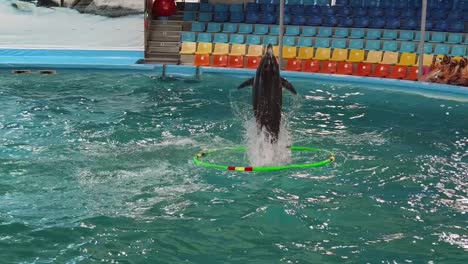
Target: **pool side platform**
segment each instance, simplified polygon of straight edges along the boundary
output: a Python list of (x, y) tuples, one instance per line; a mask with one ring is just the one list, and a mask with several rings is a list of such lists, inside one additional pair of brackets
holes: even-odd
[[(170, 65), (138, 64), (144, 57), (144, 51), (124, 50), (64, 50), (42, 49), (0, 49), (0, 74), (10, 73), (16, 70), (29, 70), (33, 72), (43, 70), (54, 70), (58, 72), (104, 72), (140, 73), (173, 77), (199, 77), (205, 74), (216, 74), (247, 78), (254, 75), (255, 70), (249, 69), (243, 69), (208, 67), (199, 67), (188, 65)], [(380, 78), (330, 74), (311, 73), (282, 71), (282, 76), (293, 79), (309, 80), (345, 84), (359, 85), (374, 89), (395, 90), (416, 93), (433, 94), (441, 96), (460, 97), (468, 100), (468, 88), (448, 85)]]

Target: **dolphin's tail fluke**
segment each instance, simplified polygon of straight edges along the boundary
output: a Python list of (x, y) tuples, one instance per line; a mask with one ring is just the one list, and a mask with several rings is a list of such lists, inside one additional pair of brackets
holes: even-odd
[(297, 92), (290, 82), (286, 80), (287, 79), (281, 77), (281, 83), (282, 87), (288, 90), (289, 91), (294, 94), (297, 94)]

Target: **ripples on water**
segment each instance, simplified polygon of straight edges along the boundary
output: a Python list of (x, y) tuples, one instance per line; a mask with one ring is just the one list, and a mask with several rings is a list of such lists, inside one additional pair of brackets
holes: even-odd
[[(336, 162), (324, 168), (259, 174), (234, 173), (194, 167), (191, 159), (200, 149), (242, 144), (245, 139), (244, 118), (249, 111), (250, 90), (234, 90), (243, 79), (207, 76), (200, 82), (179, 79), (166, 80), (140, 75), (86, 74), (61, 74), (54, 76), (0, 76), (0, 259), (6, 263), (178, 263), (182, 262), (195, 263), (343, 263), (463, 263), (467, 261), (468, 158), (468, 103), (461, 101), (453, 101), (408, 94), (355, 87), (292, 80), (301, 97), (294, 98), (285, 92), (285, 113), (291, 138), (295, 145), (316, 146), (336, 152)], [(307, 159), (307, 155), (294, 153), (293, 158)], [(232, 159), (221, 155), (220, 161)]]

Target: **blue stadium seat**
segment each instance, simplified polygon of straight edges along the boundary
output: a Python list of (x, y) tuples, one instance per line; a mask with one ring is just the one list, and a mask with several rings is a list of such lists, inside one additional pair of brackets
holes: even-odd
[[(432, 30), (433, 26), (433, 25), (432, 21), (428, 20), (426, 22), (426, 31), (428, 31)], [(420, 21), (418, 21), (418, 29), (420, 26)]]
[(388, 18), (398, 18), (400, 15), (400, 10), (398, 9), (391, 8), (389, 9), (385, 9), (384, 11), (384, 15)]
[(368, 17), (359, 17), (354, 19), (354, 27), (361, 28), (365, 28), (369, 27), (370, 21)]
[(305, 17), (302, 15), (293, 15), (293, 17), (291, 23), (293, 25), (305, 25), (306, 23), (306, 17)]
[(379, 8), (369, 8), (368, 11), (368, 15), (374, 17), (383, 17), (384, 15), (383, 10)]
[(408, 1), (405, 1), (397, 0), (393, 3), (395, 4), (395, 8), (404, 9), (408, 7)]
[(454, 47), (453, 45), (450, 55), (453, 56), (458, 56), (465, 57), (466, 55), (466, 45), (455, 45)]
[(199, 7), (199, 11), (202, 12), (212, 12), (213, 10), (213, 5), (212, 5), (208, 3), (200, 3)]
[(330, 5), (331, 1), (329, 0), (316, 0), (316, 4), (320, 6), (325, 6)]
[(413, 30), (418, 28), (418, 21), (416, 19), (412, 18), (405, 18), (401, 20), (403, 21), (402, 22), (400, 28), (402, 29), (409, 30)]
[(350, 0), (336, 0), (335, 4), (338, 6), (348, 6), (350, 4), (349, 1)]
[(413, 41), (414, 39), (414, 31), (400, 31), (399, 34), (400, 34), (398, 38), (397, 39), (397, 40), (404, 41)]
[(229, 17), (229, 21), (233, 23), (240, 23), (244, 21), (244, 13), (242, 12), (231, 12)]
[(385, 26), (386, 21), (385, 20), (383, 17), (376, 17), (372, 18), (370, 23), (369, 26), (371, 28), (384, 28)]
[(308, 37), (312, 37), (316, 35), (316, 28), (314, 27), (302, 27), (302, 31), (301, 36)]
[(259, 14), (255, 12), (252, 12), (248, 11), (245, 15), (245, 23), (250, 23), (254, 24), (258, 22), (259, 20)]
[(224, 23), (222, 32), (227, 33), (236, 33), (237, 31), (237, 24), (233, 23)]
[(457, 20), (462, 20), (464, 16), (463, 11), (461, 10), (451, 10), (450, 13), (449, 13), (447, 18), (450, 20), (456, 21)]
[(398, 35), (398, 31), (394, 30), (384, 30), (383, 35), (381, 38), (381, 39), (388, 40), (393, 40), (397, 39)]
[(353, 7), (360, 7), (364, 6), (362, 4), (362, 0), (350, 0), (350, 4), (349, 5)]
[(436, 43), (444, 43), (446, 39), (446, 33), (444, 32), (433, 32), (429, 41), (429, 42)]
[(347, 38), (349, 34), (349, 29), (347, 28), (336, 28), (333, 37), (338, 38)]
[(306, 18), (306, 25), (313, 26), (321, 26), (322, 24), (322, 18), (318, 16), (310, 16)]
[(181, 37), (181, 41), (184, 42), (195, 42), (196, 40), (196, 36), (194, 32), (182, 32)]
[(192, 22), (191, 29), (191, 31), (196, 32), (204, 32), (205, 30), (205, 23), (197, 22)]
[(377, 29), (369, 29), (367, 32), (366, 39), (380, 39), (382, 37), (381, 30)]
[(332, 15), (327, 15), (329, 16), (322, 16), (322, 25), (328, 27), (336, 27), (336, 26), (338, 23), (338, 18), (336, 16)]
[(410, 9), (402, 9), (400, 15), (401, 18), (412, 18), (416, 17), (416, 12), (415, 14), (414, 10)]
[(265, 13), (274, 13), (275, 11), (275, 5), (271, 4), (260, 4), (260, 12)]
[(388, 29), (399, 29), (400, 27), (400, 19), (398, 18), (389, 18), (385, 20), (385, 28)]
[(217, 12), (228, 12), (229, 10), (229, 6), (225, 4), (215, 4), (214, 7), (214, 11)]
[[(414, 39), (416, 41), (420, 41), (421, 35), (420, 31), (416, 31)], [(429, 41), (430, 37), (430, 33), (429, 32), (425, 32), (425, 41)]]
[[(460, 20), (454, 20), (456, 21), (450, 20), (449, 23), (449, 27), (447, 31), (452, 32), (466, 32), (464, 22)], [(467, 16), (465, 17), (468, 17), (468, 13)]]
[(428, 17), (432, 18), (430, 19), (438, 20), (442, 20), (447, 18), (446, 12), (444, 11), (434, 11), (436, 12), (431, 12)]
[(211, 12), (199, 12), (198, 15), (198, 21), (203, 22), (211, 22), (212, 20), (213, 13)]
[(320, 27), (318, 30), (317, 37), (331, 37), (332, 35), (332, 28), (326, 27)]
[(437, 55), (449, 55), (449, 45), (443, 44), (439, 44), (435, 47), (434, 52), (434, 54)]
[(329, 48), (330, 46), (330, 39), (328, 38), (316, 38), (316, 42), (315, 47), (322, 48)]
[(274, 46), (278, 45), (278, 37), (274, 36), (264, 36), (263, 39), (263, 45), (267, 45), (270, 44)]
[[(295, 5), (290, 7), (289, 13), (295, 15), (304, 15), (305, 13), (304, 7), (301, 5)], [(279, 12), (279, 9), (278, 10)]]
[(210, 42), (212, 41), (212, 37), (210, 33), (199, 33), (197, 38), (197, 42)]
[(250, 24), (240, 24), (239, 27), (238, 33), (247, 34), (251, 34), (253, 31), (253, 26)]
[(259, 35), (247, 35), (246, 44), (251, 45), (259, 45), (261, 44), (260, 37)]
[(367, 9), (366, 9), (362, 7), (355, 7), (353, 10), (353, 15), (356, 17), (366, 17), (367, 15)]
[(304, 8), (304, 14), (307, 15), (321, 15), (321, 10), (319, 6), (313, 5), (306, 5)]
[(403, 52), (414, 53), (416, 50), (416, 46), (414, 42), (402, 42), (401, 45), (399, 52)]
[(230, 4), (229, 7), (229, 11), (232, 13), (238, 12), (242, 12), (244, 11), (243, 4)]
[(347, 43), (346, 44), (346, 39), (333, 39), (332, 42), (331, 47), (334, 48), (346, 49)]
[(436, 31), (446, 31), (450, 28), (449, 27), (448, 21), (444, 20), (437, 20), (439, 21), (435, 21), (435, 23), (433, 25), (432, 29)]
[(340, 27), (344, 27), (349, 28), (353, 27), (354, 23), (354, 18), (351, 16), (348, 16), (344, 17), (340, 17), (338, 18), (338, 22), (337, 26)]
[(283, 39), (283, 45), (286, 46), (295, 46), (295, 37), (287, 36), (286, 35)]
[(253, 34), (261, 35), (265, 35), (268, 34), (269, 29), (270, 28), (266, 25), (257, 24), (256, 26), (255, 24), (255, 28)]
[(342, 7), (338, 9), (337, 14), (337, 15), (342, 16), (352, 16), (353, 12), (352, 8), (345, 6), (347, 7)]
[(196, 13), (194, 12), (184, 12), (183, 17), (183, 21), (195, 21), (196, 19)]
[(462, 43), (462, 34), (456, 33), (449, 33), (448, 38), (446, 42), (446, 43), (451, 44), (458, 44)]
[(424, 53), (427, 54), (433, 54), (433, 45), (430, 43), (425, 43), (424, 46)]
[(220, 33), (214, 35), (213, 43), (227, 43), (228, 41), (228, 34)]
[(349, 49), (355, 49), (362, 50), (364, 47), (364, 40), (362, 39), (350, 39), (349, 42)]
[[(291, 24), (291, 20), (290, 15), (286, 14), (284, 14), (283, 19), (283, 25), (287, 25)], [(280, 19), (279, 15), (277, 16), (276, 17), (276, 23), (279, 24)]]
[[(290, 5), (300, 5), (302, 1), (303, 0), (287, 0), (287, 4)], [(279, 4), (279, 0), (278, 0), (278, 4)]]
[(246, 12), (251, 12), (258, 13), (260, 10), (260, 5), (258, 5), (254, 3), (247, 3), (246, 8)]
[(353, 28), (352, 30), (351, 28), (350, 38), (356, 38), (361, 39), (359, 38), (364, 38), (365, 34), (365, 33), (364, 29), (357, 28)]
[(367, 40), (365, 46), (364, 50), (381, 50), (381, 41), (379, 40)]
[(383, 44), (383, 50), (386, 51), (396, 52), (398, 49), (398, 42), (394, 41), (385, 41)]
[(218, 22), (224, 22), (228, 21), (229, 17), (229, 13), (227, 12), (214, 12), (213, 21)]
[(335, 11), (333, 7), (331, 6), (324, 6), (321, 8), (322, 14), (330, 16), (335, 16)]
[(230, 44), (243, 44), (244, 42), (244, 35), (240, 34), (231, 34), (230, 37)]
[(221, 23), (208, 23), (207, 26), (206, 32), (214, 33), (222, 31), (221, 30)]
[(312, 38), (310, 37), (300, 37), (297, 45), (299, 47), (311, 47), (312, 45)]
[(273, 25), (270, 27), (269, 34), (270, 35), (274, 35), (278, 36), (279, 34), (279, 26), (277, 25)]
[(315, 6), (315, 0), (303, 0), (303, 4), (306, 6), (310, 6), (308, 5), (312, 6)]
[(275, 22), (275, 17), (274, 13), (262, 13), (260, 16), (259, 22), (265, 24), (274, 24)]
[(184, 10), (185, 11), (198, 11), (198, 4), (196, 3), (185, 3)]
[(300, 33), (300, 27), (296, 26), (288, 26), (287, 25), (286, 30), (284, 35), (287, 36), (298, 36)]

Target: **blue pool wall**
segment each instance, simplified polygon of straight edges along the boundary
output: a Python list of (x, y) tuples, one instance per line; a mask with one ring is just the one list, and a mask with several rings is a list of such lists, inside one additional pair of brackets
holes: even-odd
[[(59, 72), (108, 72), (139, 73), (155, 75), (164, 75), (170, 77), (200, 77), (204, 74), (217, 74), (245, 78), (253, 76), (256, 70), (248, 69), (219, 68), (211, 67), (200, 67), (185, 65), (170, 65), (138, 64), (144, 57), (144, 51), (118, 50), (63, 50), (41, 49), (0, 49), (0, 74), (10, 74), (14, 70), (55, 70)], [(283, 71), (282, 76), (293, 79), (306, 80), (364, 86), (368, 88), (394, 90), (417, 93), (428, 93), (432, 94), (468, 98), (468, 88), (456, 86), (402, 80), (330, 74), (295, 72)]]

